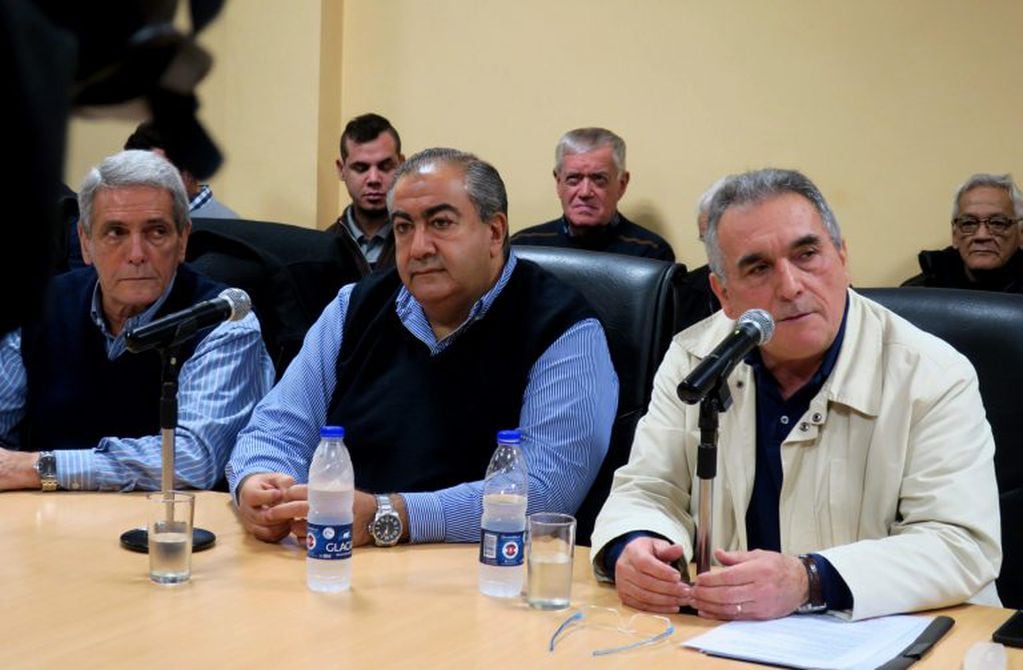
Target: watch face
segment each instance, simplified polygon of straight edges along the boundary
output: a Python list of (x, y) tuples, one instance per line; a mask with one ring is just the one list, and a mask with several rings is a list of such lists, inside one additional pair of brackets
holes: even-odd
[(400, 519), (397, 514), (384, 514), (373, 521), (372, 534), (377, 542), (381, 544), (395, 544), (400, 537), (402, 530)]

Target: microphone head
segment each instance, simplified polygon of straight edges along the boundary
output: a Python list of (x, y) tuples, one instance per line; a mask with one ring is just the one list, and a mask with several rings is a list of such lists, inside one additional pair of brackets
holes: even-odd
[(759, 334), (758, 346), (767, 343), (772, 337), (775, 325), (772, 317), (766, 310), (755, 308), (744, 312), (737, 321), (737, 328), (747, 324), (751, 325), (756, 329)]
[(227, 288), (221, 292), (218, 296), (228, 302), (231, 308), (231, 314), (227, 319), (231, 321), (236, 321), (245, 317), (251, 310), (251, 302), (249, 296), (244, 290), (237, 288)]

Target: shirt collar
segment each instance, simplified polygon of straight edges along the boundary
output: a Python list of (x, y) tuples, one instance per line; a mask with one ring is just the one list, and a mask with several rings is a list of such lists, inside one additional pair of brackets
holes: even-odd
[(386, 239), (390, 232), (393, 224), (389, 221), (382, 226), (371, 236), (367, 237), (354, 219), (353, 206), (349, 205), (345, 210), (342, 220), (351, 235), (357, 242), (362, 243), (375, 239)]
[[(836, 364), (841, 347), (844, 340), (849, 311), (850, 300), (847, 291), (842, 321), (833, 341), (827, 350), (818, 369), (807, 383), (796, 393), (800, 393), (805, 389), (810, 388), (816, 392), (830, 376)], [(768, 374), (773, 379), (763, 362), (760, 347), (756, 347), (743, 359), (752, 366), (757, 374)]]
[(174, 284), (176, 277), (176, 273), (165, 289), (155, 302), (140, 313), (126, 320), (120, 334), (116, 337), (112, 334), (106, 321), (102, 306), (102, 297), (100, 284), (98, 279), (94, 287), (90, 313), (90, 317), (106, 338), (108, 342), (108, 346), (114, 342), (120, 342), (123, 350), (123, 336), (128, 330), (140, 327), (150, 322), (165, 302)]
[(432, 355), (436, 355), (448, 347), (473, 322), (484, 317), (509, 280), (517, 262), (517, 257), (511, 249), (503, 269), (495, 285), (485, 293), (473, 304), (465, 321), (446, 337), (438, 342), (421, 306), (403, 284), (400, 290), (396, 302), (396, 313), (407, 330), (429, 347)]
[(209, 186), (205, 184), (202, 184), (198, 193), (189, 201), (189, 212), (193, 212), (204, 205), (212, 199), (212, 192)]

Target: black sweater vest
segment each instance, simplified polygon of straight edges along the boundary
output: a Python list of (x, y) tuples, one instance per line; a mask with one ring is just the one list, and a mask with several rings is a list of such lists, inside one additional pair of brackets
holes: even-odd
[(401, 283), (396, 271), (372, 274), (357, 285), (351, 294), (336, 369), (338, 383), (328, 407), (328, 423), (344, 426), (355, 473), (356, 488), (371, 492), (434, 490), (482, 478), (495, 446), (497, 430), (517, 427), (530, 369), (545, 350), (573, 324), (595, 315), (580, 294), (531, 262), (519, 260), (507, 284), (484, 316), (468, 325), (446, 349), (432, 357), (426, 345), (404, 328), (394, 309)]
[[(51, 282), (41, 326), (23, 329), (21, 351), (27, 375), (26, 415), (21, 425), (23, 450), (37, 450), (92, 448), (104, 436), (137, 437), (156, 434), (159, 430), (159, 404), (162, 360), (155, 349), (137, 355), (126, 352), (112, 361), (107, 358), (105, 338), (90, 317), (91, 302), (98, 275), (90, 267), (59, 275)], [(225, 287), (180, 265), (171, 291), (155, 318), (187, 308), (200, 301), (214, 297)], [(209, 328), (198, 332), (182, 346), (181, 363), (191, 356), (197, 343), (213, 329)]]

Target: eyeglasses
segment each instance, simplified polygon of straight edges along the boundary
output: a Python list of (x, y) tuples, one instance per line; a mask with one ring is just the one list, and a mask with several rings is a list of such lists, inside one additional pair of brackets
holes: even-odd
[(675, 629), (671, 621), (665, 616), (641, 613), (625, 617), (617, 609), (592, 605), (586, 605), (579, 608), (557, 627), (549, 642), (549, 651), (553, 652), (556, 645), (566, 631), (575, 630), (574, 626), (583, 627), (588, 626), (617, 632), (637, 639), (633, 642), (618, 646), (597, 649), (592, 652), (593, 656), (608, 655), (655, 643), (672, 635)]
[(977, 232), (982, 224), (987, 226), (988, 229), (992, 234), (1003, 235), (1007, 233), (1011, 227), (1017, 225), (1017, 220), (1001, 215), (997, 215), (982, 219), (971, 216), (964, 216), (958, 217), (953, 220), (953, 225), (957, 228), (959, 232), (965, 235), (971, 235)]

